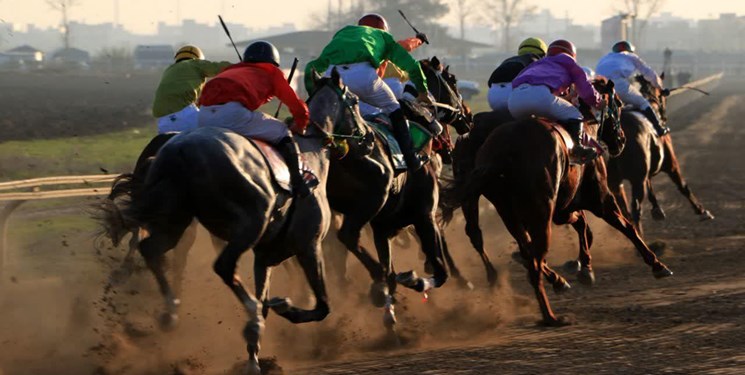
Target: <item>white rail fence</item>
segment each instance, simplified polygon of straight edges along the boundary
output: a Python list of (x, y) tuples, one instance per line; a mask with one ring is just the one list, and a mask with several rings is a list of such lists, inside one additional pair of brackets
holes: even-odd
[[(104, 195), (109, 193), (109, 184), (119, 175), (109, 175), (69, 176), (48, 177), (13, 181), (0, 183), (0, 191), (11, 191), (0, 193), (0, 202), (7, 202), (0, 212), (0, 283), (4, 281), (3, 274), (7, 260), (6, 255), (7, 251), (8, 223), (12, 213), (25, 202), (32, 200), (40, 200), (73, 197)], [(65, 185), (85, 185), (93, 187), (65, 189), (56, 188)], [(43, 187), (56, 187), (52, 190), (43, 191)], [(17, 192), (12, 190), (31, 190)]]
[[(60, 198), (105, 195), (109, 193), (109, 185), (118, 175), (111, 174), (107, 175), (67, 176), (48, 177), (14, 181), (0, 183), (0, 191), (12, 191), (5, 193), (0, 193), (0, 202), (7, 202), (0, 212), (0, 283), (3, 283), (3, 272), (7, 260), (6, 256), (8, 232), (7, 227), (11, 214), (26, 201), (33, 200), (56, 199)], [(684, 85), (690, 87), (705, 88), (716, 85), (722, 79), (723, 73), (718, 73)], [(56, 189), (43, 191), (41, 187), (57, 186), (61, 185), (88, 185), (92, 187), (65, 189)], [(690, 95), (701, 95), (689, 90), (677, 90), (671, 93), (671, 98), (686, 93)], [(12, 192), (21, 189), (30, 189), (31, 191)], [(680, 100), (681, 104), (686, 101)], [(679, 101), (677, 97), (674, 101)]]

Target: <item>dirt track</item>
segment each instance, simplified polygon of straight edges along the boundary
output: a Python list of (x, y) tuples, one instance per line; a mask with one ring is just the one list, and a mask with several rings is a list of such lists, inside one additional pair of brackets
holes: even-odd
[[(669, 217), (666, 222), (652, 222), (644, 205), (646, 239), (664, 241), (668, 248), (662, 258), (676, 274), (668, 280), (656, 281), (626, 240), (599, 221), (590, 222), (597, 239), (592, 251), (598, 284), (590, 290), (572, 281), (573, 289), (563, 296), (549, 295), (556, 313), (573, 315), (577, 324), (559, 329), (536, 328), (539, 313), (523, 269), (508, 259), (513, 245), (491, 210), (483, 212), (489, 253), (500, 268), (500, 290), (487, 291), (482, 269), (458, 222), (448, 229), (448, 240), (463, 271), (476, 285), (476, 291), (464, 292), (453, 283), (431, 294), (430, 302), (422, 303), (419, 295), (404, 291), (397, 309), (402, 346), (394, 350), (381, 336), (381, 311), (371, 307), (365, 296), (369, 283), (361, 268), (351, 261), (351, 275), (358, 276), (345, 294), (332, 285), (332, 314), (323, 323), (294, 326), (270, 314), (261, 356), (275, 356), (287, 374), (610, 373), (742, 373), (745, 368), (745, 278), (745, 263), (739, 258), (745, 238), (745, 163), (740, 162), (745, 133), (740, 120), (745, 117), (745, 88), (737, 82), (724, 83), (713, 95), (677, 111), (670, 121), (678, 155), (692, 189), (717, 219), (701, 223), (665, 176), (656, 177), (656, 192)], [(89, 233), (72, 232), (61, 238), (44, 236), (41, 228), (39, 238), (31, 245), (10, 254), (11, 268), (0, 286), (0, 374), (225, 374), (245, 356), (240, 333), (246, 318), (235, 300), (209, 269), (214, 256), (204, 235), (192, 253), (187, 270), (179, 330), (164, 334), (157, 331), (154, 318), (161, 306), (152, 277), (144, 272), (106, 296), (101, 296), (108, 269), (100, 264), (116, 264), (122, 252), (105, 249), (96, 256)], [(559, 227), (555, 232), (549, 260), (558, 265), (577, 252), (574, 232)], [(277, 269), (271, 294), (302, 301), (306, 291), (288, 277), (287, 269)], [(422, 268), (414, 251), (403, 249), (394, 253), (397, 269)], [(244, 276), (249, 268), (249, 259), (241, 262)]]
[[(562, 296), (550, 295), (556, 312), (574, 315), (578, 324), (560, 329), (536, 328), (528, 317), (489, 331), (478, 344), (388, 355), (372, 355), (362, 360), (326, 364), (300, 369), (296, 373), (333, 374), (405, 374), (564, 373), (743, 373), (745, 369), (745, 277), (745, 263), (742, 259), (745, 218), (745, 165), (742, 161), (745, 132), (742, 121), (745, 116), (745, 90), (735, 82), (720, 86), (715, 94), (673, 114), (670, 120), (677, 151), (692, 189), (718, 218), (712, 222), (698, 222), (687, 203), (665, 176), (657, 176), (655, 185), (668, 216), (666, 222), (652, 222), (648, 214), (649, 204), (645, 205), (646, 238), (664, 241), (669, 248), (663, 258), (675, 273), (674, 277), (663, 281), (655, 280), (638, 257), (631, 255), (630, 246), (624, 243), (622, 251), (631, 264), (616, 265), (596, 261), (598, 283), (591, 290), (576, 283), (571, 292)], [(524, 296), (532, 298), (525, 275), (513, 264), (511, 283)], [(596, 236), (596, 242), (620, 240), (615, 236)], [(592, 226), (596, 231), (605, 224), (595, 222)], [(594, 255), (601, 256), (602, 250), (595, 249)], [(539, 317), (536, 307), (532, 319)]]

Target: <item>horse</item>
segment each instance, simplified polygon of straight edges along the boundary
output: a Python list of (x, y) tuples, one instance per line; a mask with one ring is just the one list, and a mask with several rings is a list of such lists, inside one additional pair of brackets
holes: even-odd
[[(619, 157), (607, 160), (608, 176), (608, 184), (619, 203), (626, 217), (633, 222), (638, 232), (642, 232), (641, 218), (642, 204), (646, 194), (653, 207), (651, 211), (654, 220), (664, 220), (666, 216), (663, 210), (659, 205), (652, 186), (652, 178), (661, 172), (666, 173), (684, 196), (688, 199), (695, 213), (703, 220), (709, 220), (714, 218), (710, 211), (706, 210), (690, 189), (683, 177), (680, 165), (677, 159), (670, 134), (661, 137), (657, 136), (646, 118), (633, 108), (625, 108), (622, 112), (621, 123), (628, 140), (625, 151)], [(667, 122), (666, 109), (666, 92), (654, 87), (641, 76), (636, 76), (636, 80), (639, 84), (641, 92), (657, 112), (663, 122)], [(623, 180), (628, 180), (631, 185), (631, 212), (629, 213), (627, 200), (623, 185)]]
[[(379, 135), (368, 128), (368, 134), (375, 134), (369, 144), (369, 153), (350, 153), (343, 159), (333, 160), (329, 171), (328, 196), (331, 208), (344, 216), (337, 234), (339, 240), (365, 267), (373, 281), (370, 291), (371, 302), (377, 307), (385, 307), (384, 324), (391, 332), (396, 322), (394, 310), (394, 294), (398, 283), (419, 292), (442, 286), (449, 276), (444, 262), (452, 264), (452, 258), (443, 254), (445, 239), (435, 219), (439, 196), (439, 177), (442, 166), (440, 159), (431, 151), (431, 144), (423, 150), (431, 158), (420, 171), (411, 174), (407, 172), (397, 173), (390, 159), (387, 149)], [(413, 226), (425, 254), (427, 267), (431, 269), (433, 277), (419, 277), (414, 271), (395, 273), (391, 259), (391, 240), (403, 228)], [(429, 61), (421, 65), (431, 88), (440, 85), (439, 89), (431, 91), (437, 102), (448, 100), (453, 111), (463, 111), (462, 98), (448, 85), (440, 71), (436, 71)], [(377, 262), (360, 243), (361, 231), (366, 224), (370, 224), (378, 257)], [(469, 115), (460, 112), (452, 116), (453, 121), (462, 121), (458, 125), (468, 129)], [(336, 261), (342, 267), (344, 261)], [(359, 138), (356, 142), (366, 142)], [(463, 279), (463, 284), (471, 284)]]
[[(474, 169), (467, 178), (443, 193), (444, 199), (463, 202), (476, 200), (483, 194), (496, 209), (508, 230), (517, 242), (541, 311), (543, 324), (547, 326), (563, 326), (571, 323), (567, 318), (554, 315), (544, 288), (542, 274), (553, 286), (555, 291), (560, 292), (570, 287), (566, 280), (548, 266), (546, 260), (552, 228), (550, 224), (571, 224), (580, 236), (580, 247), (583, 251), (581, 276), (594, 278), (590, 264), (589, 243), (590, 234), (583, 210), (587, 210), (604, 220), (631, 240), (657, 278), (667, 277), (673, 274), (645, 244), (631, 223), (626, 220), (606, 184), (607, 174), (602, 156), (585, 165), (574, 165), (569, 163), (569, 148), (557, 124), (540, 119), (510, 121), (495, 128), (478, 151)], [(613, 89), (613, 83), (601, 79), (593, 82), (606, 106), (597, 125), (584, 124), (587, 134), (599, 137), (606, 145), (609, 156), (617, 156), (623, 151), (625, 140), (620, 124), (620, 103)], [(467, 212), (463, 213), (467, 222), (478, 219), (478, 212)]]
[[(310, 123), (306, 135), (296, 137), (306, 164), (315, 171), (321, 183), (308, 198), (295, 198), (277, 184), (262, 153), (254, 143), (229, 130), (217, 128), (201, 128), (176, 135), (161, 147), (150, 166), (142, 189), (133, 191), (129, 203), (120, 207), (121, 220), (116, 219), (107, 223), (111, 226), (123, 221), (144, 229), (146, 236), (139, 242), (139, 250), (157, 281), (166, 306), (160, 322), (163, 329), (172, 328), (178, 320), (177, 310), (179, 303), (163, 271), (164, 254), (176, 245), (185, 229), (196, 219), (214, 236), (227, 242), (214, 263), (213, 270), (239, 299), (249, 316), (243, 335), (247, 342), (249, 374), (259, 374), (258, 352), (265, 319), (270, 309), (292, 323), (300, 323), (323, 320), (330, 312), (326, 291), (321, 243), (328, 230), (330, 216), (324, 183), (328, 178), (329, 156), (325, 149), (330, 141), (329, 134), (352, 135), (360, 132), (361, 119), (356, 108), (356, 97), (347, 91), (335, 69), (329, 78), (317, 80), (316, 85), (319, 89), (309, 103)], [(297, 257), (315, 297), (315, 306), (310, 311), (293, 306), (289, 299), (276, 297), (269, 300), (268, 291), (272, 267), (293, 256)], [(239, 257), (250, 248), (255, 252), (254, 271), (256, 294), (248, 292), (235, 271)]]

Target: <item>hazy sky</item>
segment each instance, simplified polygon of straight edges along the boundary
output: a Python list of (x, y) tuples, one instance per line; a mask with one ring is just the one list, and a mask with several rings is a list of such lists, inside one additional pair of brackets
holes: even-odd
[[(244, 24), (258, 28), (264, 28), (288, 22), (297, 24), (299, 28), (306, 28), (311, 24), (310, 20), (315, 15), (324, 14), (329, 0), (271, 0), (267, 1), (239, 0), (77, 0), (78, 5), (71, 9), (70, 14), (71, 19), (88, 23), (112, 22), (114, 18), (114, 3), (119, 3), (119, 19), (126, 29), (139, 33), (153, 33), (159, 20), (172, 24), (179, 19), (195, 19), (200, 22), (215, 23), (217, 14), (222, 14), (226, 21)], [(580, 24), (598, 24), (600, 20), (614, 13), (621, 0), (527, 0), (527, 2), (542, 8), (548, 8), (558, 16), (568, 15)], [(11, 23), (23, 27), (30, 23), (45, 27), (59, 24), (59, 14), (49, 8), (45, 0), (0, 0), (0, 22)], [(663, 10), (688, 18), (716, 18), (720, 12), (733, 12), (745, 16), (745, 0), (667, 0)], [(443, 22), (454, 22), (454, 18), (446, 17)], [(337, 4), (338, 0), (332, 0), (333, 5)], [(349, 4), (349, 0), (343, 0), (344, 4)], [(478, 3), (483, 0), (471, 0)]]

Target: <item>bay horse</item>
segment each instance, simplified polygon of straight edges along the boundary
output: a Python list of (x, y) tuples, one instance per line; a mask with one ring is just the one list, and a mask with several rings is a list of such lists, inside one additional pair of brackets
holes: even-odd
[[(249, 374), (259, 374), (258, 352), (265, 319), (270, 309), (292, 323), (299, 323), (323, 320), (330, 311), (327, 299), (321, 243), (328, 229), (330, 216), (324, 183), (328, 178), (329, 156), (325, 149), (329, 134), (350, 135), (359, 134), (361, 124), (356, 107), (356, 97), (348, 93), (335, 69), (329, 78), (318, 80), (315, 86), (319, 88), (309, 105), (310, 124), (306, 135), (296, 137), (307, 166), (315, 171), (321, 183), (310, 197), (294, 198), (276, 183), (264, 157), (255, 144), (229, 130), (217, 128), (202, 128), (176, 135), (161, 147), (150, 166), (142, 189), (133, 191), (129, 202), (120, 206), (121, 219), (133, 226), (144, 228), (146, 235), (139, 244), (140, 253), (155, 276), (167, 307), (161, 318), (161, 328), (170, 328), (176, 323), (179, 302), (164, 273), (164, 254), (175, 246), (195, 217), (214, 236), (227, 242), (214, 263), (213, 269), (239, 300), (250, 317), (242, 333), (247, 342)], [(272, 267), (296, 255), (315, 296), (315, 307), (309, 310), (294, 307), (289, 299), (276, 297), (269, 300), (268, 291)], [(254, 268), (256, 295), (247, 291), (236, 272), (237, 259), (247, 250), (253, 250), (255, 255)], [(108, 224), (115, 225), (122, 220), (112, 220)]]
[[(544, 325), (549, 326), (563, 326), (571, 323), (563, 317), (557, 318), (552, 311), (544, 288), (542, 274), (560, 292), (570, 287), (565, 279), (548, 266), (546, 260), (552, 229), (551, 224), (571, 224), (580, 236), (581, 259), (584, 275), (592, 276), (588, 239), (589, 229), (584, 216), (584, 209), (592, 212), (629, 238), (657, 278), (672, 276), (671, 272), (646, 245), (630, 222), (626, 220), (607, 186), (605, 164), (602, 157), (584, 165), (572, 165), (569, 161), (569, 151), (555, 124), (545, 120), (530, 119), (508, 122), (495, 128), (478, 151), (474, 168), (468, 178), (444, 193), (444, 199), (454, 199), (461, 202), (484, 196), (493, 204), (508, 230), (517, 242), (540, 308)], [(618, 120), (620, 116), (620, 102), (615, 94), (612, 83), (601, 79), (593, 82), (602, 96), (605, 107), (598, 125), (585, 125), (586, 134), (597, 137), (605, 143), (611, 156), (617, 156), (623, 150), (625, 139)], [(464, 214), (467, 222), (474, 218)]]
[[(642, 204), (646, 194), (652, 206), (652, 217), (656, 220), (664, 220), (666, 216), (663, 210), (659, 205), (652, 186), (652, 178), (661, 172), (666, 173), (680, 191), (688, 200), (695, 213), (703, 220), (709, 220), (714, 218), (710, 211), (706, 210), (690, 189), (683, 177), (681, 168), (675, 153), (671, 135), (657, 136), (646, 118), (635, 109), (623, 108), (621, 119), (621, 123), (628, 140), (625, 150), (619, 157), (607, 160), (608, 176), (608, 185), (615, 196), (626, 217), (633, 222), (638, 232), (642, 232), (641, 218)], [(654, 87), (641, 76), (637, 76), (636, 80), (640, 86), (640, 91), (658, 113), (660, 118), (663, 123), (667, 121), (666, 108), (666, 92)], [(629, 212), (627, 200), (623, 185), (623, 180), (628, 180), (631, 185), (631, 212)]]
[[(394, 309), (396, 285), (399, 284), (419, 292), (442, 286), (448, 278), (447, 262), (456, 276), (461, 276), (451, 259), (442, 252), (446, 248), (445, 239), (435, 218), (439, 197), (439, 177), (442, 167), (441, 160), (431, 151), (431, 143), (422, 151), (431, 158), (417, 173), (397, 172), (394, 168), (386, 147), (378, 134), (369, 129), (369, 134), (375, 134), (369, 145), (369, 153), (350, 152), (345, 158), (332, 161), (329, 175), (328, 196), (331, 209), (344, 215), (337, 235), (338, 239), (365, 267), (373, 281), (370, 291), (371, 302), (377, 307), (384, 307), (384, 325), (392, 331), (396, 321)], [(391, 255), (391, 239), (408, 226), (413, 226), (425, 255), (427, 267), (431, 269), (433, 277), (420, 277), (413, 271), (395, 273)], [(470, 112), (463, 104), (461, 98), (445, 80), (441, 71), (434, 69), (432, 64), (442, 70), (440, 63), (434, 64), (425, 60), (421, 65), (431, 87), (441, 87), (431, 92), (437, 102), (452, 103), (448, 106), (461, 113), (452, 115), (452, 120), (464, 132), (469, 128)], [(378, 261), (360, 243), (361, 231), (366, 224), (371, 225)], [(343, 267), (343, 260), (335, 262)], [(470, 284), (466, 280), (461, 278), (463, 284)], [(365, 142), (360, 138), (356, 142)]]

